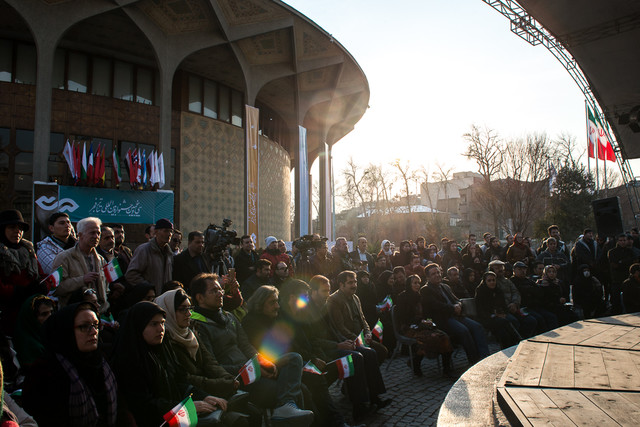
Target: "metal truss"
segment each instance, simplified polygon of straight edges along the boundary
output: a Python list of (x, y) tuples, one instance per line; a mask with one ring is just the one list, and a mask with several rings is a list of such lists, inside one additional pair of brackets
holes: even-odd
[[(547, 48), (564, 67), (578, 86), (591, 109), (600, 119), (601, 123), (608, 123), (605, 115), (595, 97), (588, 80), (575, 60), (562, 43), (530, 15), (514, 0), (481, 0), (509, 19), (511, 31), (529, 43), (534, 46), (541, 45)], [(612, 136), (609, 126), (606, 126), (607, 137), (612, 144), (616, 156), (616, 160), (624, 182), (632, 211), (637, 226), (640, 216), (640, 177), (636, 178), (633, 174), (631, 167), (624, 154), (622, 148)]]

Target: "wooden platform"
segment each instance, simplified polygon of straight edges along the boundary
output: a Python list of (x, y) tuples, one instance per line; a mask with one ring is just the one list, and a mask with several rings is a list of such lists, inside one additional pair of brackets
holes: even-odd
[(521, 342), (508, 365), (498, 385), (497, 395), (500, 406), (512, 424), (525, 426), (542, 425), (570, 426), (575, 425), (603, 426), (616, 425), (640, 426), (640, 313), (577, 322)]

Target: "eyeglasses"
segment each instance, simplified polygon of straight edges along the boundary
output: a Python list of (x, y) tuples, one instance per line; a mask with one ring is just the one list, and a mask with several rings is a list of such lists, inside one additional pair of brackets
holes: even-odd
[(86, 333), (91, 333), (93, 330), (98, 331), (102, 328), (100, 323), (86, 323), (75, 327), (83, 333), (88, 334)]
[(178, 311), (182, 313), (186, 313), (190, 311), (193, 311), (194, 307), (194, 306), (189, 305), (191, 306), (181, 306), (176, 309), (176, 311)]
[(90, 288), (83, 291), (83, 295), (97, 295), (96, 290), (91, 288)]

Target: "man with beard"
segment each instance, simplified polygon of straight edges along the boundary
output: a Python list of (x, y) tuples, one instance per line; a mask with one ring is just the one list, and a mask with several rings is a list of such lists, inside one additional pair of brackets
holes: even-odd
[(316, 249), (316, 253), (309, 258), (310, 268), (312, 275), (321, 275), (327, 277), (331, 276), (333, 272), (334, 264), (332, 256), (329, 252), (328, 247), (326, 240), (321, 242), (319, 247)]
[(73, 230), (68, 214), (60, 212), (56, 212), (49, 217), (49, 231), (52, 233), (37, 244), (37, 254), (38, 260), (44, 273), (48, 276), (52, 271), (52, 264), (56, 256), (64, 250), (72, 248), (76, 244), (76, 239), (72, 236)]
[(253, 239), (250, 235), (243, 235), (241, 238), (241, 249), (234, 258), (234, 263), (236, 270), (236, 277), (239, 283), (241, 284), (255, 272), (255, 264), (259, 257), (255, 250)]
[(270, 277), (274, 276), (276, 267), (279, 262), (284, 262), (287, 266), (291, 275), (293, 275), (293, 267), (291, 263), (291, 260), (288, 254), (282, 252), (278, 247), (278, 240), (275, 236), (270, 236), (265, 239), (266, 249), (259, 258), (268, 260), (271, 264), (271, 268)]
[(114, 251), (118, 260), (122, 273), (125, 274), (127, 270), (131, 260), (133, 254), (130, 248), (124, 245), (125, 237), (125, 232), (122, 224), (113, 224), (112, 228), (114, 232), (114, 236), (115, 244)]
[(289, 273), (289, 269), (286, 263), (282, 262), (278, 262), (275, 273), (271, 279), (271, 285), (275, 287), (280, 290), (284, 283), (287, 282), (290, 277)]
[(188, 245), (186, 250), (174, 257), (173, 262), (173, 274), (172, 279), (181, 282), (187, 290), (191, 281), (198, 274), (210, 271), (203, 256), (204, 246), (204, 234), (198, 231), (193, 231), (188, 234)]
[(270, 261), (263, 259), (259, 259), (255, 265), (255, 273), (243, 282), (240, 287), (244, 300), (248, 300), (259, 287), (266, 285), (271, 285), (270, 274), (272, 268)]
[(96, 249), (98, 253), (104, 258), (106, 262), (109, 262), (115, 258), (115, 254), (114, 249), (115, 247), (114, 232), (112, 228), (107, 226), (102, 226), (101, 229), (100, 241)]
[(345, 237), (338, 237), (336, 240), (335, 245), (333, 249), (334, 271), (334, 277), (343, 271), (347, 270), (351, 271), (355, 270), (350, 256), (349, 255), (347, 240)]
[(142, 244), (135, 251), (125, 277), (128, 283), (134, 286), (146, 282), (153, 284), (156, 290), (156, 295), (160, 295), (164, 284), (172, 280), (172, 271), (173, 255), (168, 244), (171, 238), (173, 231), (173, 224), (167, 219), (158, 219), (155, 225), (155, 236), (148, 242)]

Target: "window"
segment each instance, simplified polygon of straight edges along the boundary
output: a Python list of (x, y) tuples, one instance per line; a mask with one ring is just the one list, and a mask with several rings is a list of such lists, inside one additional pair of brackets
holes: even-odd
[(137, 71), (136, 98), (136, 102), (142, 103), (150, 105), (153, 103), (153, 74), (150, 69), (142, 68), (138, 68)]
[(54, 56), (54, 62), (52, 76), (52, 88), (65, 90), (65, 69), (66, 51), (62, 49), (56, 49)]
[(92, 94), (103, 96), (111, 96), (112, 76), (112, 61), (104, 58), (93, 58), (92, 81)]
[(211, 80), (201, 78), (201, 77), (190, 75), (188, 79), (188, 111), (230, 123), (239, 127), (243, 127), (244, 105), (244, 94)]
[(13, 48), (12, 43), (9, 41), (0, 40), (0, 81), (8, 82), (12, 82), (12, 70)]
[(133, 86), (133, 81), (134, 74), (132, 65), (118, 61), (116, 60), (114, 70), (114, 86), (113, 97), (119, 99), (131, 101), (134, 101)]
[(218, 92), (217, 85), (215, 82), (209, 80), (205, 80), (204, 85), (204, 115), (212, 118), (217, 119), (218, 117), (217, 96)]
[(36, 85), (36, 53), (35, 46), (31, 45), (17, 44), (16, 71), (15, 82), (18, 83), (29, 84)]
[(67, 90), (83, 93), (87, 93), (87, 81), (88, 63), (86, 55), (70, 52), (68, 55), (68, 63), (67, 72), (68, 76), (67, 85)]
[(241, 92), (233, 90), (232, 92), (231, 107), (232, 116), (231, 119), (231, 123), (236, 126), (242, 127), (243, 121), (243, 95)]
[(200, 114), (202, 113), (202, 104), (201, 100), (202, 86), (202, 79), (196, 77), (190, 76), (189, 79), (189, 103), (188, 107), (189, 111)]
[(230, 89), (224, 86), (220, 86), (219, 94), (220, 94), (219, 102), (220, 108), (219, 115), (219, 119), (226, 122), (230, 122)]

